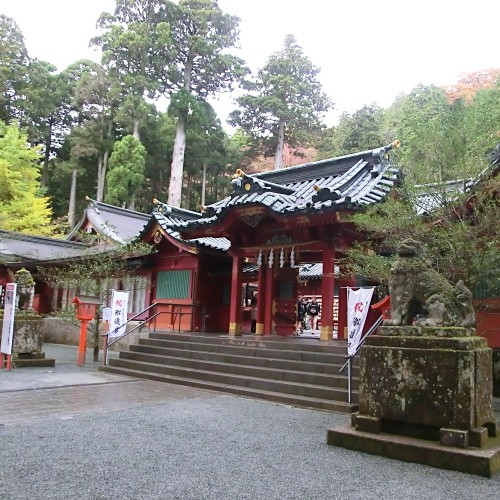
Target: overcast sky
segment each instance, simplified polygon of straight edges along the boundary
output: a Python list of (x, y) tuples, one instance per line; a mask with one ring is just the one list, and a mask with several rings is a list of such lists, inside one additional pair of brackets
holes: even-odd
[[(254, 72), (265, 64), (268, 57), (281, 48), (286, 34), (294, 34), (306, 55), (321, 69), (320, 77), (324, 90), (335, 103), (335, 111), (326, 117), (331, 126), (342, 111), (353, 112), (366, 104), (376, 103), (384, 107), (389, 106), (400, 92), (408, 92), (419, 83), (445, 85), (454, 83), (461, 73), (500, 67), (500, 41), (499, 36), (500, 0), (475, 0), (468, 3), (451, 0), (218, 0), (222, 10), (241, 18), (240, 54)], [(14, 19), (23, 33), (30, 56), (51, 62), (61, 70), (79, 58), (99, 59), (99, 54), (88, 48), (89, 39), (95, 35), (95, 23), (101, 11), (114, 11), (115, 0), (0, 0), (0, 12)], [(223, 122), (232, 108), (230, 96), (214, 104)]]

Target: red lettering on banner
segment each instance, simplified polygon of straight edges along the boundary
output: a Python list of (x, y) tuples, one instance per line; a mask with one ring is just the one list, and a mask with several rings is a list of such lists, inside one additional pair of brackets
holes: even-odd
[(355, 304), (354, 311), (357, 312), (362, 312), (364, 308), (364, 306), (363, 302), (359, 302)]

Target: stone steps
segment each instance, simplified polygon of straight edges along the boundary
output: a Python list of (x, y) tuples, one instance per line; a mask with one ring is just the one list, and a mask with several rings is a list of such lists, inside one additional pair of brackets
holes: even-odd
[(353, 366), (352, 403), (348, 404), (347, 383), (347, 373), (339, 374), (339, 370), (345, 361), (346, 342), (323, 342), (290, 338), (276, 338), (264, 339), (252, 337), (231, 338), (227, 336), (155, 333), (130, 346), (129, 350), (120, 352), (119, 357), (110, 359), (110, 365), (99, 368), (104, 371), (202, 388), (311, 408), (349, 413), (357, 409), (359, 367)]

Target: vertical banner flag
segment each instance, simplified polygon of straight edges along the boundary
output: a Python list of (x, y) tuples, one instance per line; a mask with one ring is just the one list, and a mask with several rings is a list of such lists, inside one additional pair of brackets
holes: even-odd
[(368, 313), (369, 307), (373, 293), (374, 288), (362, 288), (355, 290), (348, 288), (348, 353), (349, 357), (354, 355), (359, 344), (366, 319)]
[(0, 348), (0, 352), (4, 354), (12, 355), (13, 337), (14, 318), (15, 312), (15, 306), (17, 287), (17, 283), (8, 283), (6, 287), (4, 305), (4, 314), (2, 332), (2, 338)]
[(111, 318), (109, 324), (109, 338), (120, 337), (126, 333), (126, 326), (128, 306), (128, 300), (129, 292), (117, 291), (113, 290), (112, 294), (111, 313)]

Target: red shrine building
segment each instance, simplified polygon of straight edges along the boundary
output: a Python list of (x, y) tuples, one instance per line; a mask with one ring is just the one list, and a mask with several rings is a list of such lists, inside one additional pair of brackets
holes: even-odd
[[(231, 259), (231, 280), (229, 310), (229, 335), (242, 335), (242, 297), (245, 263), (257, 265), (257, 287), (258, 297), (256, 335), (291, 335), (295, 332), (299, 271), (302, 264), (322, 263), (321, 297), (322, 309), (320, 335), (321, 340), (331, 340), (335, 329), (339, 338), (343, 338), (346, 324), (346, 283), (336, 284), (336, 260), (356, 239), (364, 237), (356, 230), (350, 215), (386, 198), (398, 180), (398, 172), (390, 162), (390, 151), (397, 144), (346, 156), (248, 176), (239, 169), (233, 181), (233, 191), (230, 196), (205, 208), (200, 218), (177, 222), (174, 226), (181, 238), (192, 241), (201, 238), (227, 238), (231, 243), (228, 253)], [(334, 325), (334, 305), (336, 290), (338, 297), (338, 324)]]
[[(135, 278), (107, 284), (108, 288), (129, 291), (129, 318), (145, 319), (152, 312), (146, 308), (155, 305), (155, 327), (183, 331), (228, 333), (234, 337), (249, 332), (250, 300), (257, 291), (256, 335), (294, 335), (296, 325), (296, 305), (298, 295), (314, 295), (321, 300), (320, 339), (345, 338), (347, 321), (347, 287), (359, 285), (356, 281), (339, 278), (339, 259), (355, 240), (365, 238), (350, 220), (353, 214), (385, 199), (398, 181), (398, 171), (391, 162), (390, 155), (395, 143), (381, 148), (284, 169), (249, 175), (238, 169), (232, 184), (232, 194), (206, 207), (199, 213), (169, 206), (157, 201), (151, 215), (137, 212), (90, 200), (79, 223), (65, 241), (0, 231), (0, 253), (4, 260), (0, 268), (0, 286), (12, 280), (14, 271), (22, 267), (35, 271), (38, 265), (64, 265), (89, 252), (89, 244), (81, 234), (93, 235), (94, 251), (136, 240), (151, 244), (154, 252), (132, 259)], [(35, 309), (44, 314), (70, 306), (75, 293), (85, 293), (62, 286), (51, 288), (39, 281), (35, 289)], [(500, 346), (499, 313), (498, 298), (487, 313), (478, 313), (478, 334), (487, 336), (491, 348)]]

